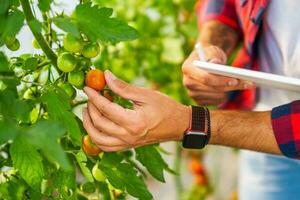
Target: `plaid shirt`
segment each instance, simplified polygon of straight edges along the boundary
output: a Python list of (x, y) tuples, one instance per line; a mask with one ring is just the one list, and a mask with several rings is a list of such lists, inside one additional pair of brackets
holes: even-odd
[[(225, 24), (238, 31), (243, 45), (232, 64), (233, 66), (255, 70), (260, 70), (257, 60), (257, 41), (259, 30), (261, 26), (264, 13), (270, 2), (270, 0), (199, 0), (196, 7), (200, 27), (202, 23), (209, 20), (217, 20)], [(300, 159), (300, 101), (296, 101), (289, 104), (280, 106), (272, 110), (272, 124), (275, 136), (280, 149), (285, 156)], [(251, 109), (255, 106), (257, 94), (257, 92), (254, 88), (249, 90), (235, 91), (230, 93), (228, 102), (223, 105), (224, 108), (229, 109)]]

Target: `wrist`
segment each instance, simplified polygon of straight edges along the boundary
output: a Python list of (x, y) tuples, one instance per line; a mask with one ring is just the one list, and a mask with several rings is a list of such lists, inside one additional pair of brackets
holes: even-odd
[(175, 136), (175, 140), (177, 141), (181, 141), (183, 139), (184, 135), (185, 132), (190, 128), (191, 114), (191, 107), (189, 106), (183, 105), (181, 112), (181, 116), (180, 114), (181, 119), (178, 124), (179, 125), (177, 133)]
[(211, 110), (210, 113), (211, 132), (211, 136), (210, 139), (209, 144), (220, 144), (220, 140), (219, 142), (220, 137), (218, 137), (218, 136), (220, 132), (220, 121), (222, 118), (222, 112), (214, 110)]

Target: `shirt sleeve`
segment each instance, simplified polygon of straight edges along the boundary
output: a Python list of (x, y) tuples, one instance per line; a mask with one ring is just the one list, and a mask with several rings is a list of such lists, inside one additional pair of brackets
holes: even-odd
[(201, 27), (201, 24), (207, 21), (212, 20), (217, 20), (235, 29), (239, 30), (239, 25), (238, 18), (235, 5), (235, 0), (199, 0), (196, 5), (195, 7), (197, 14), (198, 19), (198, 23)]
[(300, 100), (288, 104), (277, 107), (272, 110), (272, 125), (276, 140), (281, 151), (284, 155), (291, 158), (300, 159)]

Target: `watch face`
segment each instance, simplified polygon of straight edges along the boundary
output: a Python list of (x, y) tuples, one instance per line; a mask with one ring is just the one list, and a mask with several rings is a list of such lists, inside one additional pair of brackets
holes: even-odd
[(198, 149), (202, 149), (207, 143), (208, 137), (206, 133), (200, 132), (189, 132), (185, 134), (183, 141), (183, 147), (185, 148)]

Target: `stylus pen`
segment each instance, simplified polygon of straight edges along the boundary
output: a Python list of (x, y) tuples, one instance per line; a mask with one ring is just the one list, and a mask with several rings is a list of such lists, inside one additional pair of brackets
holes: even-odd
[(205, 54), (202, 46), (199, 42), (195, 45), (195, 49), (198, 56), (200, 60), (201, 61), (205, 61), (206, 59), (205, 58)]

